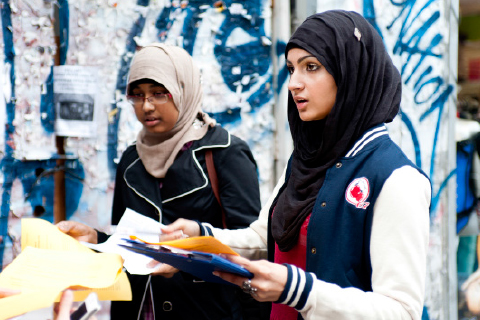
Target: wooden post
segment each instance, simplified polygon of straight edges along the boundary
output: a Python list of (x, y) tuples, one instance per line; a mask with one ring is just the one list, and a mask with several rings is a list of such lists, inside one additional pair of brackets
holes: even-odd
[[(57, 169), (54, 174), (54, 207), (53, 209), (54, 223), (64, 220), (66, 220), (65, 179), (65, 173), (64, 169), (65, 163), (65, 152), (64, 148), (65, 138), (62, 136), (56, 136), (56, 146), (57, 152), (59, 159), (57, 159), (56, 164)], [(58, 6), (54, 4), (54, 20), (55, 40), (57, 48), (56, 52), (54, 65), (60, 65), (60, 34), (59, 17)]]
[(65, 156), (64, 145), (64, 137), (56, 136), (56, 142), (57, 152), (60, 158), (56, 162), (57, 169), (54, 174), (54, 223), (64, 220), (66, 220), (66, 202), (65, 198), (66, 194), (65, 189), (65, 170), (64, 172), (65, 159), (61, 157)]

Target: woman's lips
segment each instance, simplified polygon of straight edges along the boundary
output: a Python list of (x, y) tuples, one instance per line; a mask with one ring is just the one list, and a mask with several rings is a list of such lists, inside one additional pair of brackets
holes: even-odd
[(304, 109), (306, 106), (308, 102), (309, 101), (305, 99), (300, 97), (296, 97), (295, 99), (294, 97), (295, 104), (296, 102), (297, 109)]
[(149, 119), (145, 119), (145, 125), (149, 126), (153, 126), (157, 125), (160, 121), (159, 119), (155, 118), (147, 118)]

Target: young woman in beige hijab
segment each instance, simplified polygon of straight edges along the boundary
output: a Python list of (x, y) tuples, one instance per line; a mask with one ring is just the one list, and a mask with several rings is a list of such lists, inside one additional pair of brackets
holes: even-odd
[[(259, 216), (260, 202), (256, 163), (246, 143), (217, 125), (215, 121), (202, 111), (203, 96), (199, 70), (188, 53), (181, 48), (157, 43), (146, 46), (136, 53), (131, 65), (126, 95), (144, 128), (138, 133), (136, 144), (129, 146), (123, 154), (117, 169), (112, 215), (112, 224), (117, 225), (127, 207), (166, 225), (180, 218), (207, 222), (214, 227), (222, 228), (222, 206), (225, 213), (225, 227), (233, 229), (246, 227)], [(112, 302), (110, 319), (254, 319), (260, 316), (256, 309), (254, 317), (244, 316), (239, 300), (239, 291), (234, 286), (196, 281), (185, 274), (175, 273), (171, 277), (157, 276), (129, 275), (133, 297), (129, 302)], [(60, 229), (78, 239), (95, 243), (106, 241), (107, 235), (79, 223), (65, 221), (58, 224)], [(221, 205), (216, 200), (209, 180), (205, 157), (206, 150), (211, 150), (217, 175)]]

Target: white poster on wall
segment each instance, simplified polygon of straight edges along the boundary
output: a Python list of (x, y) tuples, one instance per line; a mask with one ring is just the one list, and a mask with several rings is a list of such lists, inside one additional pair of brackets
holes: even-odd
[(54, 66), (54, 86), (55, 122), (55, 133), (59, 136), (82, 137), (91, 137), (95, 136), (97, 131), (96, 114), (95, 109), (98, 85), (97, 80), (97, 69), (93, 67), (66, 65)]

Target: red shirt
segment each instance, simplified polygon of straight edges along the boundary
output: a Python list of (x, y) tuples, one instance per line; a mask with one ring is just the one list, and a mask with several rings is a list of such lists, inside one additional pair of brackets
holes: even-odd
[[(281, 264), (286, 263), (294, 265), (305, 271), (306, 265), (306, 256), (307, 234), (308, 225), (309, 223), (311, 214), (309, 214), (303, 223), (300, 232), (297, 244), (288, 252), (284, 252), (280, 251), (277, 244), (275, 244), (275, 255), (274, 262)], [(273, 303), (270, 318), (272, 320), (296, 320), (298, 317), (298, 312), (293, 308), (289, 306), (282, 304)]]

